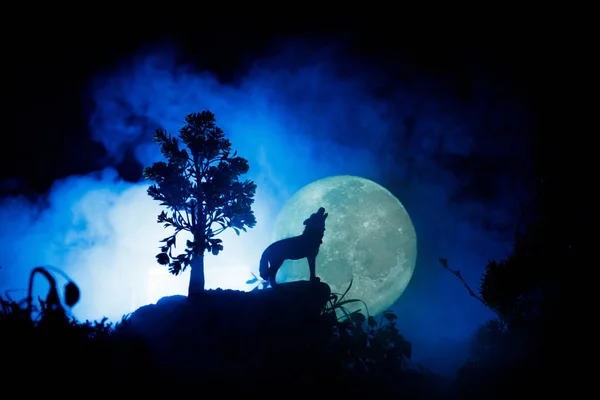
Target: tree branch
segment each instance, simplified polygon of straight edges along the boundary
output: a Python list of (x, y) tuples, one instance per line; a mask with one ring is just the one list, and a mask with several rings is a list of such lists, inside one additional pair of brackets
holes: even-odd
[(176, 209), (173, 209), (177, 216), (177, 220), (176, 221), (179, 225), (179, 218), (184, 223), (182, 228), (186, 230), (190, 230), (191, 227), (186, 222), (186, 221), (181, 214), (180, 210)]
[(186, 172), (189, 171), (188, 173), (191, 177), (195, 177), (195, 176), (197, 173), (197, 171), (195, 167), (195, 163), (193, 159), (188, 156), (188, 159), (187, 159), (185, 168)]
[[(214, 213), (208, 213), (206, 216), (207, 220), (206, 218), (207, 225), (205, 226), (210, 229), (215, 221), (215, 217), (216, 213), (212, 212)], [(215, 235), (213, 231), (213, 236)]]
[(215, 236), (221, 233), (227, 229), (225, 228), (221, 227), (219, 228), (213, 232), (214, 237)]
[(459, 270), (453, 270), (449, 268), (447, 259), (443, 258), (440, 258), (439, 261), (443, 268), (447, 270), (460, 280), (463, 284), (467, 290), (470, 296), (474, 297), (478, 300), (487, 308), (494, 312), (500, 319), (500, 320), (504, 322), (504, 317), (494, 309), (488, 306), (481, 296), (477, 295), (471, 288), (462, 276)]
[(196, 208), (198, 205), (197, 199), (196, 198), (196, 203), (191, 209), (191, 219), (192, 223), (191, 226), (194, 227), (195, 227), (197, 222), (196, 221), (196, 214), (197, 210)]
[(444, 258), (440, 258), (439, 261), (443, 268), (447, 270), (459, 279), (463, 284), (469, 293), (470, 296), (474, 297), (480, 301), (481, 303), (487, 307), (484, 300), (473, 291), (467, 283), (462, 276), (462, 275), (459, 270), (453, 270), (449, 268), (448, 264), (447, 259)]
[(186, 205), (187, 208), (188, 206), (190, 211), (189, 212), (186, 208), (185, 217), (185, 219), (187, 224), (191, 231), (191, 229), (192, 225), (190, 219), (190, 214), (193, 209), (193, 206), (189, 205), (191, 206)]

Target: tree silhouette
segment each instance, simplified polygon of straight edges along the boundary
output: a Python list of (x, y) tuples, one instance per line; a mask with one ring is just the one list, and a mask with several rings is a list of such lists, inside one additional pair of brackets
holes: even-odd
[(549, 381), (560, 380), (561, 370), (555, 365), (563, 365), (569, 344), (563, 333), (565, 321), (570, 309), (563, 306), (563, 285), (565, 271), (582, 266), (583, 247), (591, 248), (587, 235), (579, 235), (577, 231), (586, 221), (574, 219), (561, 191), (565, 183), (544, 179), (540, 183), (536, 194), (530, 202), (523, 205), (515, 234), (512, 251), (500, 261), (491, 260), (487, 264), (479, 285), (479, 294), (475, 294), (466, 284), (459, 271), (450, 269), (446, 259), (441, 259), (442, 266), (459, 278), (467, 287), (470, 294), (499, 316), (482, 325), (475, 333), (465, 362), (458, 372), (458, 383), (475, 398), (490, 397), (489, 392), (501, 397), (500, 388), (506, 387), (537, 391)]
[[(200, 294), (205, 290), (204, 257), (205, 250), (217, 255), (223, 249), (222, 240), (215, 237), (228, 228), (232, 228), (237, 234), (255, 226), (256, 222), (251, 206), (254, 200), (256, 185), (252, 180), (239, 181), (239, 176), (246, 173), (249, 168), (247, 159), (237, 156), (237, 151), (232, 154), (231, 143), (225, 136), (223, 130), (217, 126), (214, 114), (209, 111), (189, 114), (185, 118), (185, 125), (179, 131), (179, 138), (188, 150), (180, 149), (178, 139), (170, 135), (162, 129), (155, 131), (154, 138), (167, 162), (160, 161), (144, 169), (144, 177), (155, 183), (146, 190), (149, 195), (170, 211), (170, 215), (164, 209), (158, 216), (158, 222), (174, 229), (174, 234), (162, 240), (161, 251), (156, 257), (158, 263), (167, 266), (172, 274), (177, 275), (189, 266), (191, 271), (188, 295)], [(189, 231), (193, 236), (193, 240), (188, 240), (183, 254), (174, 255), (172, 251), (176, 246), (176, 237), (180, 231)]]

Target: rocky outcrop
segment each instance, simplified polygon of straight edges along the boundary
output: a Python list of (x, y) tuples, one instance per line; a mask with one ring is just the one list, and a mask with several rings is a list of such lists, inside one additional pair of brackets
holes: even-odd
[(164, 297), (155, 304), (141, 307), (130, 316), (128, 328), (145, 339), (157, 364), (173, 373), (180, 370), (190, 373), (214, 374), (221, 375), (260, 369), (263, 365), (292, 352), (297, 353), (309, 345), (314, 337), (320, 314), (330, 297), (331, 292), (328, 284), (300, 281), (281, 284), (276, 288), (250, 292), (227, 290), (210, 290), (195, 298), (180, 296)]

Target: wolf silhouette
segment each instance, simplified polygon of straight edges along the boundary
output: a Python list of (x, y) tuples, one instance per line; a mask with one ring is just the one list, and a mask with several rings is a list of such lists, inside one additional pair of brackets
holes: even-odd
[(273, 243), (266, 248), (261, 257), (260, 262), (259, 271), (261, 278), (270, 283), (271, 287), (277, 286), (276, 275), (285, 260), (299, 260), (307, 257), (310, 275), (310, 280), (316, 282), (321, 281), (316, 276), (316, 259), (324, 236), (325, 226), (325, 221), (328, 215), (322, 206), (317, 212), (313, 214), (303, 222), (305, 226), (303, 233), (299, 236), (283, 239)]

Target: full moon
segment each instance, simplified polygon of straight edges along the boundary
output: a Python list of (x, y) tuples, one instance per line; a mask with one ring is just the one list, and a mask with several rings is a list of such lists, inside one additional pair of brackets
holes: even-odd
[[(393, 305), (405, 290), (413, 274), (417, 256), (417, 243), (415, 230), (408, 214), (401, 202), (386, 189), (372, 181), (354, 176), (332, 176), (314, 182), (302, 188), (287, 201), (276, 219), (273, 237), (273, 241), (302, 234), (304, 220), (323, 206), (329, 215), (326, 221), (326, 231), (316, 261), (316, 275), (331, 287), (333, 293), (343, 294), (353, 279), (352, 287), (344, 299), (359, 299), (365, 302), (371, 315), (375, 316)], [(285, 261), (279, 273), (281, 282), (287, 282), (310, 279), (307, 259)], [(353, 311), (360, 309), (365, 312), (363, 303), (350, 303), (346, 309)]]

